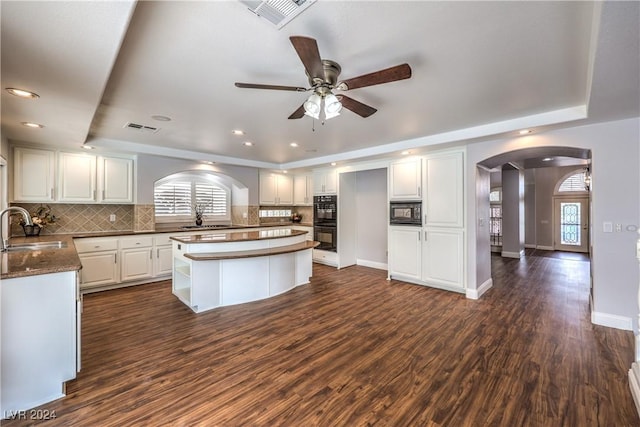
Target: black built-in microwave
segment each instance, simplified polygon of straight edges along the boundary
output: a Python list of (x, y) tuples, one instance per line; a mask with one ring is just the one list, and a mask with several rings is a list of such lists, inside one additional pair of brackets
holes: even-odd
[(418, 201), (404, 201), (400, 202), (392, 201), (390, 204), (390, 224), (395, 225), (409, 225), (422, 226), (422, 217), (421, 212), (422, 202)]

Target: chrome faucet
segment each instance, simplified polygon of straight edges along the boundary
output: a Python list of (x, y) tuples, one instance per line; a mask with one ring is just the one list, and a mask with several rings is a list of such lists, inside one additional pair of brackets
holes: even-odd
[(2, 233), (2, 218), (5, 213), (12, 211), (16, 211), (22, 214), (24, 218), (26, 225), (33, 225), (31, 217), (28, 211), (22, 207), (14, 206), (10, 206), (0, 212), (0, 252), (3, 252), (7, 250), (9, 238), (5, 239)]

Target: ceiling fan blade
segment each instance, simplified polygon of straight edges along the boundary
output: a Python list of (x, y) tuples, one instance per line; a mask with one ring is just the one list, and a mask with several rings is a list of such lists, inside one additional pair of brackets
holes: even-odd
[(308, 90), (306, 88), (289, 86), (271, 85), (260, 84), (244, 83), (236, 82), (234, 86), (241, 88), (262, 89), (291, 91), (304, 92)]
[(344, 95), (337, 95), (338, 100), (341, 102), (343, 107), (348, 109), (359, 115), (364, 118), (369, 117), (377, 111), (376, 109), (353, 99)]
[(290, 119), (298, 119), (302, 118), (305, 114), (304, 104), (303, 104), (287, 118)]
[(337, 88), (341, 90), (348, 90), (391, 82), (411, 78), (411, 68), (407, 63), (381, 70), (346, 80), (340, 82)]
[(318, 78), (324, 80), (324, 71), (316, 40), (312, 38), (301, 36), (291, 36), (290, 39), (308, 74), (313, 79)]

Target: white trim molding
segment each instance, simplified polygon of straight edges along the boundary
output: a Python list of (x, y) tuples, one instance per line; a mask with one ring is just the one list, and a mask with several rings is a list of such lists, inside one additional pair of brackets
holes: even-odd
[(483, 294), (491, 288), (492, 288), (493, 283), (492, 278), (489, 278), (476, 289), (467, 289), (466, 292), (466, 296), (468, 299), (472, 299), (476, 300), (480, 298)]
[(629, 371), (629, 382), (631, 393), (639, 415), (640, 415), (640, 365), (635, 361)]
[(523, 257), (525, 254), (524, 249), (518, 252), (502, 251), (501, 254), (502, 257), (519, 259)]
[(632, 319), (628, 317), (592, 311), (591, 316), (591, 322), (594, 324), (624, 330), (633, 330), (632, 325)]
[(376, 269), (384, 270), (388, 270), (388, 265), (385, 263), (378, 262), (360, 259), (357, 259), (356, 262), (357, 265)]
[(540, 245), (536, 246), (536, 250), (537, 249), (541, 250), (554, 251), (554, 247), (552, 246), (551, 246)]

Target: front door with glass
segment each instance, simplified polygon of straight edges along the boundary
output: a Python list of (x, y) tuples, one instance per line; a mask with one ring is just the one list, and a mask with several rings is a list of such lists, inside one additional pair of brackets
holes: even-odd
[(578, 252), (589, 252), (589, 198), (558, 198), (554, 200), (554, 250)]

